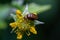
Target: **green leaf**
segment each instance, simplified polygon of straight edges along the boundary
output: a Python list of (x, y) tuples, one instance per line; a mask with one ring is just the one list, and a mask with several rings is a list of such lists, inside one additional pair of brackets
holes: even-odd
[(29, 12), (36, 13), (47, 11), (47, 10), (51, 9), (51, 5), (50, 4), (48, 5), (38, 5), (34, 3), (30, 3), (32, 4), (29, 4)]

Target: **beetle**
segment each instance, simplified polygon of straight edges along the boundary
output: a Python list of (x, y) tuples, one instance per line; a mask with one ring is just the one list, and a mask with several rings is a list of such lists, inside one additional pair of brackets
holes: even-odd
[(32, 13), (28, 14), (24, 17), (25, 19), (34, 20), (38, 19), (38, 16)]

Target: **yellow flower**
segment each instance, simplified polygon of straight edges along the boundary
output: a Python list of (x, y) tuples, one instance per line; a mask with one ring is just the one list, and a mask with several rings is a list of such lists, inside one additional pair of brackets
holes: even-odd
[(19, 32), (15, 33), (17, 34), (17, 39), (22, 39), (22, 34)]
[[(25, 31), (29, 37), (30, 33), (31, 31), (33, 34), (37, 34), (37, 32), (35, 28), (35, 26), (31, 26), (31, 23), (29, 23), (33, 21), (25, 19), (24, 18), (20, 10), (16, 10), (16, 15), (17, 19), (16, 17), (17, 20), (15, 22), (11, 23), (10, 22), (10, 26), (14, 29), (12, 30), (15, 31), (16, 35), (17, 33), (17, 39), (22, 39), (22, 34), (25, 33)], [(28, 30), (29, 33), (26, 32)], [(16, 28), (18, 29), (14, 30)], [(34, 25), (34, 24), (33, 23), (33, 25)], [(30, 32), (29, 32), (29, 31), (30, 31)]]
[(20, 10), (16, 10), (16, 14), (19, 15), (21, 15), (21, 11)]
[(22, 12), (20, 10), (16, 10), (16, 15), (17, 19), (23, 19)]
[(37, 34), (37, 32), (35, 28), (36, 27), (30, 27), (30, 32), (34, 33), (32, 34)]
[(10, 22), (10, 26), (13, 28), (15, 28), (17, 25), (17, 23), (15, 22), (11, 23)]

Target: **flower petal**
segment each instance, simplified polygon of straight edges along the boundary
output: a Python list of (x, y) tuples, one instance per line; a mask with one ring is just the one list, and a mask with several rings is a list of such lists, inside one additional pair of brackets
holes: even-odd
[(12, 14), (11, 15), (10, 13), (11, 17), (13, 17), (14, 21), (16, 21), (16, 15)]
[(40, 24), (44, 24), (44, 22), (41, 22), (37, 20), (34, 20), (34, 24), (36, 25)]
[(25, 16), (27, 14), (29, 14), (28, 8), (28, 4), (26, 4), (26, 7), (22, 15)]

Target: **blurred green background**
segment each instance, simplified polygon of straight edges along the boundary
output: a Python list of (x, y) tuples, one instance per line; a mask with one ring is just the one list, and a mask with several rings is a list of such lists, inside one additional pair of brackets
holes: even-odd
[[(49, 10), (42, 12), (39, 13), (41, 14), (38, 14), (39, 19), (37, 20), (45, 22), (45, 24), (40, 25), (42, 24), (36, 26), (36, 31), (37, 29), (38, 33), (37, 35), (30, 34), (32, 35), (28, 37), (29, 36), (24, 35), (22, 40), (59, 40), (60, 39), (59, 35), (60, 37), (59, 33), (60, 35), (59, 31), (60, 33), (60, 16), (58, 12), (58, 0), (27, 0), (29, 1), (25, 0), (23, 4), (24, 5), (25, 5), (27, 1), (30, 5), (30, 3), (35, 3), (39, 5), (51, 5), (51, 8)], [(11, 17), (10, 19), (8, 12), (9, 13), (8, 11), (10, 10), (12, 6), (11, 3), (12, 0), (0, 0), (0, 40), (18, 40), (16, 38), (16, 34), (14, 33), (11, 34), (10, 32), (12, 28), (9, 26), (9, 22), (10, 23), (14, 21)], [(6, 16), (5, 17), (5, 15), (6, 15)]]

